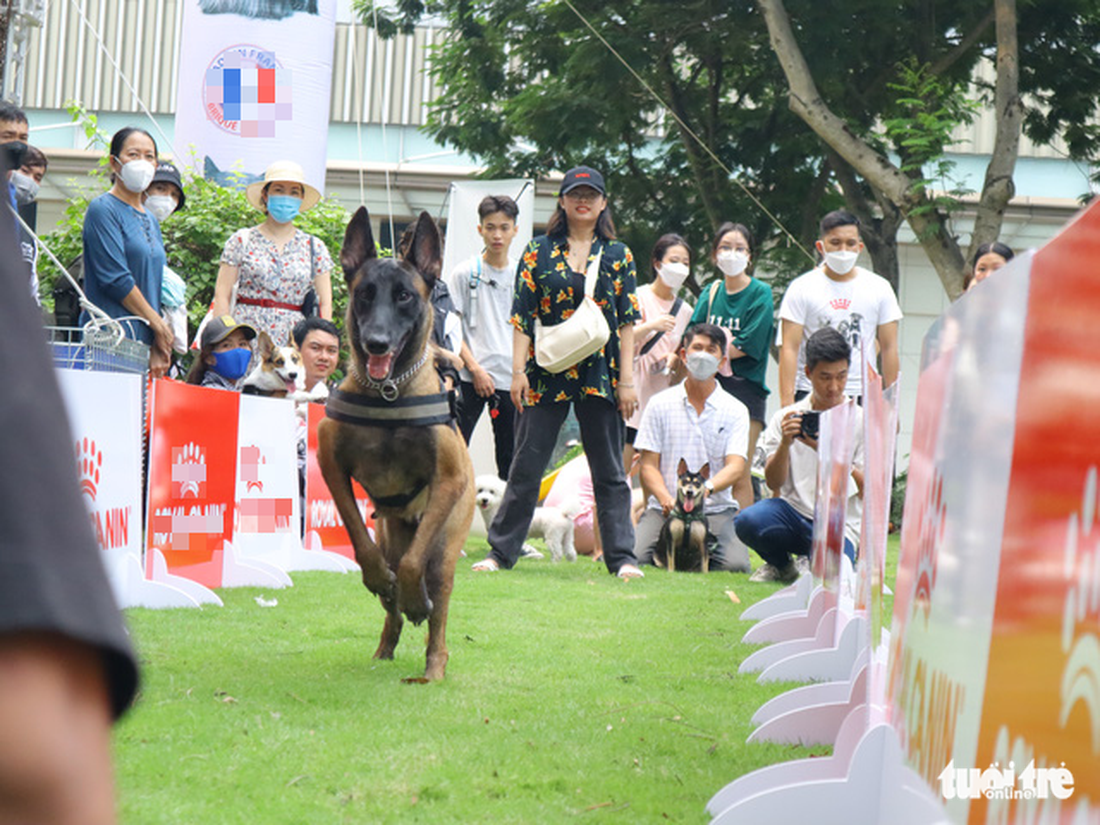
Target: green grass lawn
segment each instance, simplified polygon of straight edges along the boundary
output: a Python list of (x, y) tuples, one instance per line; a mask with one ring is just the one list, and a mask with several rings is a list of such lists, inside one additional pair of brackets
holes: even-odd
[[(761, 766), (829, 750), (745, 744), (756, 708), (791, 684), (756, 685), (755, 675), (740, 676), (737, 665), (754, 649), (739, 641), (750, 625), (737, 620), (743, 608), (779, 589), (775, 584), (749, 584), (745, 574), (673, 575), (651, 570), (643, 581), (621, 582), (584, 557), (574, 564), (524, 561), (512, 572), (473, 574), (468, 565), (485, 553), (485, 542), (470, 542), (471, 558), (459, 565), (447, 636), (451, 655), (446, 681), (427, 685), (401, 683), (422, 673), (426, 627), (407, 627), (394, 662), (373, 661), (384, 612), (355, 574), (294, 573), (295, 586), (281, 591), (238, 589), (221, 591), (223, 609), (127, 612), (143, 668), (143, 689), (136, 707), (116, 729), (116, 760), (122, 821), (128, 825), (199, 823), (408, 823), (707, 822), (703, 806), (727, 781)], [(279, 600), (276, 607), (259, 607), (258, 595)]]

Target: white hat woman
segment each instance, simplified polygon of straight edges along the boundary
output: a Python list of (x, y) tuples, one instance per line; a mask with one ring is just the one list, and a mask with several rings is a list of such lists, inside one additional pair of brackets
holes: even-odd
[[(213, 316), (232, 314), (238, 321), (267, 332), (278, 345), (288, 344), (294, 326), (310, 311), (306, 300), (315, 300), (319, 316), (332, 320), (331, 258), (323, 241), (296, 228), (293, 220), (320, 200), (320, 192), (308, 183), (300, 164), (286, 160), (275, 162), (268, 167), (262, 180), (247, 186), (246, 193), (249, 203), (266, 215), (265, 220), (257, 226), (239, 230), (230, 237), (225, 246), (215, 288)], [(230, 306), (234, 285), (238, 289), (235, 308)]]

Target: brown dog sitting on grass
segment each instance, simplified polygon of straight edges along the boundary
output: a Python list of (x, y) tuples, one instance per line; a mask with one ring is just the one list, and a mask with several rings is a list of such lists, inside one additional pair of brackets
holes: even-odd
[[(375, 659), (393, 659), (405, 616), (415, 624), (429, 620), (425, 680), (443, 679), (448, 658), (444, 634), (455, 566), (471, 526), (474, 510), (473, 467), (465, 444), (454, 423), (449, 402), (433, 364), (429, 340), (434, 318), (429, 298), (441, 264), (441, 242), (437, 226), (427, 212), (421, 213), (405, 259), (378, 258), (366, 208), (359, 208), (348, 225), (340, 258), (348, 286), (346, 328), (351, 352), (348, 378), (329, 396), (325, 419), (318, 427), (318, 459), (325, 480), (347, 529), (367, 588), (379, 597), (387, 615)], [(377, 542), (370, 537), (356, 506), (350, 482), (352, 477), (363, 486), (375, 508)]]

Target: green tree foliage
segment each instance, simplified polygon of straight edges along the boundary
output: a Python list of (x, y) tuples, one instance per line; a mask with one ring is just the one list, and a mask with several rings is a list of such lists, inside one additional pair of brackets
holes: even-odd
[[(826, 209), (844, 204), (862, 218), (864, 237), (876, 269), (897, 284), (897, 235), (906, 211), (789, 111), (789, 84), (775, 56), (759, 4), (745, 0), (549, 0), (399, 0), (391, 5), (355, 0), (362, 20), (385, 36), (408, 30), (427, 15), (450, 32), (433, 57), (433, 74), (444, 87), (427, 128), (439, 141), (480, 157), (491, 174), (539, 174), (587, 161), (607, 170), (614, 208), (623, 233), (641, 258), (659, 232), (680, 229), (700, 248), (719, 221), (733, 218), (747, 223), (767, 245), (765, 264), (789, 277), (805, 268), (807, 261), (737, 183), (743, 184), (805, 246), (816, 236), (816, 221)], [(973, 84), (977, 63), (996, 59), (994, 2), (954, 3), (943, 0), (847, 0), (843, 3), (791, 0), (786, 5), (794, 35), (822, 100), (843, 122), (843, 128), (882, 156), (897, 157), (912, 173), (912, 190), (947, 192), (920, 207), (931, 211), (948, 234), (957, 231), (947, 223), (960, 189), (950, 179), (948, 135), (978, 108), (993, 106), (993, 88)], [(1093, 0), (1019, 0), (1019, 93), (1027, 96), (1023, 132), (1041, 144), (1064, 138), (1074, 158), (1093, 159), (1100, 144), (1096, 115), (1100, 81), (1100, 5)], [(722, 161), (719, 165), (688, 134), (689, 128)]]
[[(787, 110), (779, 69), (767, 57), (767, 32), (746, 0), (620, 0), (609, 4), (592, 0), (574, 0), (574, 6), (606, 41), (606, 46), (567, 4), (516, 0), (443, 0), (425, 5), (416, 0), (399, 4), (395, 15), (361, 2), (361, 18), (384, 34), (409, 27), (426, 11), (447, 24), (450, 34), (432, 56), (433, 73), (446, 88), (433, 107), (428, 130), (437, 140), (478, 156), (487, 166), (487, 175), (537, 175), (587, 162), (606, 173), (614, 215), (622, 236), (636, 251), (643, 280), (649, 277), (646, 259), (658, 235), (669, 230), (683, 233), (696, 249), (694, 277), (708, 281), (716, 270), (706, 261), (714, 228), (725, 220), (745, 222), (763, 244), (756, 263), (793, 275), (807, 268), (811, 261), (752, 200), (763, 203), (806, 249), (810, 247), (820, 212), (842, 203), (826, 186), (827, 171), (816, 138)], [(630, 69), (668, 105), (664, 109)], [(721, 163), (688, 133), (690, 129)]]

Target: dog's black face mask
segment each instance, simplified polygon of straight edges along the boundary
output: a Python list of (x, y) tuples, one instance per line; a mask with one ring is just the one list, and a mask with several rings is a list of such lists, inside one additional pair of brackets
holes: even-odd
[(348, 282), (349, 298), (347, 329), (352, 346), (363, 361), (367, 374), (378, 382), (393, 376), (412, 356), (418, 355), (431, 328), (432, 311), (429, 299), (441, 261), (441, 245), (435, 223), (427, 213), (422, 213), (405, 260), (378, 259), (367, 211), (361, 206), (348, 225), (341, 254), (341, 264)]

